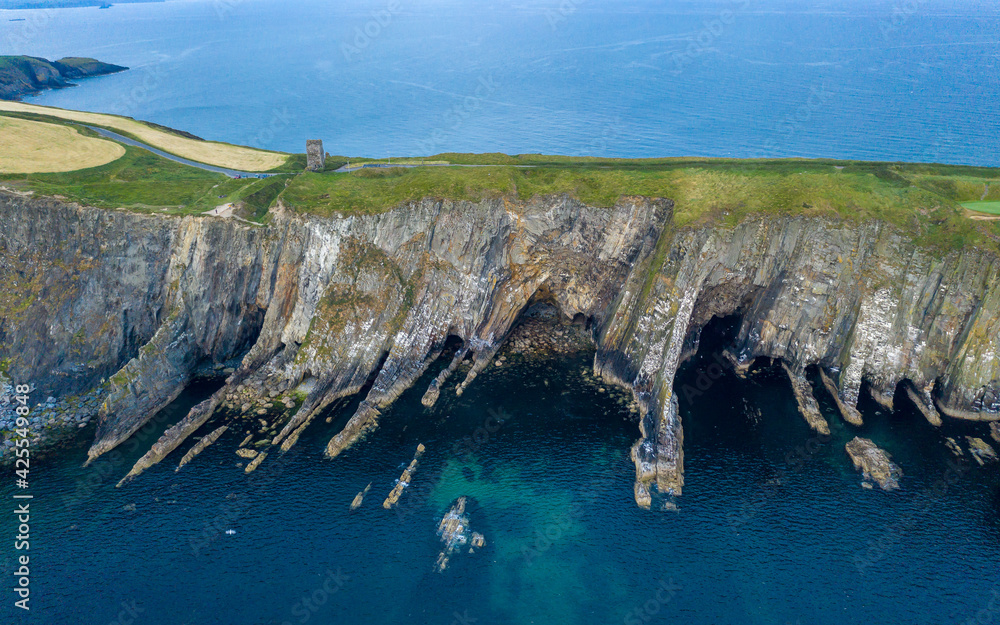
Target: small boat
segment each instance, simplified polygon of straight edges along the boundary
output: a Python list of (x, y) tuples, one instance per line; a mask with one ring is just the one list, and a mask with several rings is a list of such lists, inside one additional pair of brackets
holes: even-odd
[(236, 533), (237, 532), (233, 529), (230, 529), (225, 532), (226, 535), (235, 535)]

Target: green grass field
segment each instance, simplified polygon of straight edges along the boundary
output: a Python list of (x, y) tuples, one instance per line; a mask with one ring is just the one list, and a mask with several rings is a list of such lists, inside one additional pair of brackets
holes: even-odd
[(981, 201), (977, 202), (967, 202), (962, 204), (962, 206), (970, 210), (983, 213), (1000, 216), (1000, 201)]
[[(266, 207), (260, 207), (261, 200), (267, 196), (267, 207), (283, 188), (288, 176), (277, 176), (267, 179), (231, 179), (225, 176), (182, 165), (154, 155), (144, 150), (128, 146), (123, 157), (106, 165), (74, 172), (33, 174), (0, 174), (0, 184), (19, 190), (31, 190), (40, 195), (59, 197), (71, 201), (100, 208), (123, 208), (139, 212), (179, 215), (196, 215), (212, 209), (221, 204), (244, 201), (248, 204), (248, 219), (262, 221), (267, 213)], [(268, 189), (263, 196), (257, 195), (252, 207), (250, 197), (263, 189)]]
[(610, 207), (623, 195), (661, 196), (675, 200), (675, 224), (683, 226), (714, 222), (734, 224), (752, 214), (820, 216), (858, 221), (881, 219), (909, 231), (924, 244), (945, 249), (975, 244), (995, 249), (1000, 229), (989, 223), (973, 223), (963, 215), (960, 203), (980, 198), (986, 185), (1000, 181), (1000, 170), (965, 167), (812, 160), (647, 159), (641, 160), (572, 158), (568, 157), (440, 154), (431, 159), (488, 166), (367, 169), (345, 174), (303, 174), (294, 178), (280, 198), (289, 208), (305, 214), (371, 214), (427, 197), (474, 201), (501, 196), (525, 201), (534, 196), (565, 193), (593, 206)]
[[(59, 173), (0, 173), (0, 184), (19, 190), (31, 190), (40, 195), (55, 196), (83, 204), (103, 208), (123, 208), (140, 212), (180, 215), (201, 214), (223, 204), (241, 202), (247, 205), (242, 216), (254, 221), (264, 221), (269, 208), (292, 175), (281, 175), (266, 179), (237, 179), (176, 163), (139, 148), (124, 145), (124, 156), (102, 166)], [(39, 117), (49, 123), (64, 124), (85, 137), (98, 140), (99, 136), (88, 128)], [(13, 114), (6, 116), (14, 119), (39, 118), (32, 115)], [(100, 138), (101, 143), (119, 144)]]
[(41, 195), (60, 196), (77, 202), (102, 208), (126, 208), (145, 211), (152, 210), (175, 213), (182, 212), (203, 197), (215, 186), (227, 181), (228, 177), (181, 165), (137, 148), (127, 147), (125, 156), (107, 165), (73, 172), (38, 174), (7, 174), (0, 177), (3, 182), (20, 189), (30, 189)]

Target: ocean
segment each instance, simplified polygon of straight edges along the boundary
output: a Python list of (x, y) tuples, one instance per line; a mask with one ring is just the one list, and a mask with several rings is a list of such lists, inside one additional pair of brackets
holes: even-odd
[[(640, 434), (623, 394), (589, 375), (592, 353), (485, 370), (460, 398), (447, 386), (433, 410), (419, 402), (434, 370), (385, 412), (376, 431), (331, 462), (323, 448), (354, 411), (358, 397), (321, 415), (288, 454), (274, 454), (249, 477), (233, 450), (244, 434), (232, 430), (180, 472), (175, 465), (194, 440), (122, 489), (114, 486), (161, 433), (218, 386), (196, 383), (118, 450), (83, 468), (92, 428), (32, 464), (32, 612), (15, 611), (9, 587), (0, 608), (3, 623), (132, 625), (338, 623), (475, 625), (688, 623), (709, 625), (1000, 622), (1000, 475), (996, 465), (957, 464), (945, 447), (945, 436), (987, 436), (984, 424), (951, 422), (936, 430), (902, 400), (892, 413), (863, 398), (864, 428), (848, 428), (821, 399), (833, 435), (818, 438), (802, 420), (781, 370), (761, 365), (745, 380), (726, 373), (705, 393), (680, 393), (687, 482), (677, 510), (636, 508), (629, 449)], [(195, 0), (78, 10), (0, 12), (0, 53), (91, 56), (134, 69), (28, 99), (39, 104), (124, 114), (183, 129), (209, 139), (301, 152), (307, 138), (323, 138), (330, 153), (379, 157), (459, 151), (627, 156), (803, 156), (999, 165), (1000, 11), (992, 1), (806, 2), (763, 1), (677, 2), (566, 0), (540, 2)], [(903, 468), (900, 491), (865, 490), (843, 447), (856, 433), (871, 438)], [(467, 496), (470, 528), (486, 536), (483, 549), (455, 554), (445, 572), (435, 572), (441, 515), (458, 497)], [(699, 355), (684, 365), (676, 384), (693, 386), (727, 338), (721, 321), (705, 333)], [(380, 506), (419, 444), (427, 446), (419, 469), (394, 512)], [(9, 581), (15, 565), (6, 549), (0, 567)], [(371, 489), (358, 511), (348, 505), (369, 483)], [(10, 502), (15, 489), (4, 479), (0, 498)], [(0, 525), (6, 537), (15, 530), (10, 514)]]
[(991, 0), (706, 0), (699, 1), (495, 0), (472, 3), (453, 0), (183, 0), (99, 8), (0, 12), (0, 53), (48, 57), (89, 56), (134, 68), (128, 73), (84, 81), (78, 88), (48, 92), (28, 100), (38, 104), (123, 114), (182, 129), (206, 138), (284, 151), (303, 152), (306, 139), (321, 138), (331, 154), (374, 157), (426, 155), (454, 151), (616, 156), (821, 157), (997, 166), (1000, 158), (1000, 5)]
[[(176, 463), (193, 441), (122, 489), (114, 485), (162, 432), (216, 387), (196, 384), (119, 449), (83, 469), (90, 428), (63, 449), (33, 463), (33, 610), (16, 623), (223, 624), (347, 623), (477, 625), (686, 623), (707, 625), (888, 623), (937, 625), (996, 615), (1000, 553), (1000, 478), (995, 465), (957, 464), (944, 446), (944, 436), (983, 434), (986, 425), (952, 423), (936, 430), (902, 400), (891, 415), (869, 400), (860, 404), (866, 425), (857, 433), (821, 402), (833, 434), (817, 437), (802, 420), (782, 369), (760, 366), (745, 381), (727, 373), (705, 391), (679, 393), (685, 430), (686, 484), (676, 510), (640, 510), (633, 501), (630, 448), (639, 432), (624, 395), (588, 374), (591, 353), (486, 369), (460, 398), (453, 393), (454, 378), (432, 410), (419, 403), (433, 370), (381, 417), (379, 429), (333, 461), (322, 458), (325, 444), (353, 413), (359, 399), (324, 413), (288, 453), (272, 455), (248, 478), (233, 451), (244, 433), (233, 429), (177, 473)], [(904, 471), (900, 491), (865, 490), (843, 447), (855, 433), (870, 437), (890, 452)], [(460, 496), (468, 497), (469, 528), (485, 535), (486, 545), (475, 553), (457, 552), (443, 573), (434, 569), (442, 545), (435, 531), (442, 516)], [(683, 366), (677, 388), (696, 388), (725, 337), (724, 324), (714, 323), (707, 331), (698, 357)], [(395, 511), (381, 505), (420, 443), (427, 448)], [(359, 510), (348, 509), (355, 494), (372, 485)], [(0, 496), (9, 501), (12, 491), (4, 480)]]

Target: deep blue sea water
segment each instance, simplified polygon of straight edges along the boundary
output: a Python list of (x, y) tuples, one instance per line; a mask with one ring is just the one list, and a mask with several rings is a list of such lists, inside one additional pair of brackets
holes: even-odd
[[(944, 435), (983, 434), (984, 424), (949, 424), (937, 431), (904, 404), (891, 415), (869, 402), (861, 406), (867, 424), (859, 431), (890, 451), (905, 471), (900, 492), (863, 490), (843, 446), (855, 433), (823, 406), (834, 430), (831, 439), (817, 439), (800, 416), (781, 370), (761, 368), (744, 381), (728, 374), (703, 394), (681, 393), (688, 480), (677, 511), (637, 509), (632, 498), (632, 466), (627, 454), (638, 428), (617, 395), (584, 375), (592, 360), (587, 355), (488, 370), (459, 398), (448, 388), (432, 411), (419, 405), (423, 384), (408, 392), (383, 416), (379, 430), (332, 462), (321, 457), (325, 445), (358, 403), (330, 411), (331, 423), (319, 419), (287, 455), (272, 456), (249, 478), (233, 453), (244, 433), (232, 430), (179, 473), (173, 468), (193, 441), (123, 489), (113, 485), (161, 432), (215, 387), (195, 386), (115, 454), (82, 469), (89, 433), (34, 468), (33, 607), (31, 624), (130, 623), (154, 624), (421, 623), (531, 624), (686, 623), (711, 625), (888, 623), (937, 625), (998, 616), (1000, 541), (1000, 471), (968, 462), (946, 488), (937, 484), (950, 470)], [(441, 516), (458, 496), (468, 496), (471, 528), (486, 535), (486, 547), (475, 554), (458, 553), (443, 574), (433, 569), (441, 545), (434, 531)], [(396, 512), (380, 505), (420, 442), (428, 449)], [(685, 367), (677, 384), (691, 386), (713, 361), (709, 350)], [(351, 499), (370, 482), (373, 487), (359, 511), (348, 511)], [(0, 498), (13, 494), (4, 481)]]
[(632, 157), (669, 156), (798, 156), (999, 165), (1000, 156), (1000, 5), (994, 0), (497, 0), (470, 2), (455, 0), (187, 0), (113, 7), (0, 13), (0, 52), (44, 56), (88, 55), (135, 68), (124, 74), (87, 81), (79, 87), (29, 99), (40, 104), (125, 114), (183, 129), (207, 138), (301, 153), (307, 138), (323, 138), (330, 153), (354, 156), (425, 155), (448, 151), (581, 154)]

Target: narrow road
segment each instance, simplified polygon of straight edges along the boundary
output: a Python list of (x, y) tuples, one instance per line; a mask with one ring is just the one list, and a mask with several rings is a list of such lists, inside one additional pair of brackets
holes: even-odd
[[(147, 150), (157, 155), (175, 162), (204, 170), (227, 175), (231, 177), (256, 178), (267, 178), (277, 174), (239, 171), (205, 164), (182, 158), (106, 129), (85, 124), (80, 124), (104, 137), (130, 146), (137, 147)], [(475, 164), (451, 164), (447, 163), (405, 164), (397, 165), (369, 163), (355, 166), (345, 165), (335, 170), (335, 173), (346, 173), (368, 168), (396, 168), (439, 167), (493, 167), (497, 165)], [(534, 165), (512, 165), (517, 168), (534, 168)]]
[(182, 158), (108, 130), (102, 128), (84, 124), (80, 124), (104, 137), (130, 146), (137, 147), (147, 150), (157, 155), (175, 162), (208, 171), (227, 175), (234, 178), (238, 177), (247, 178), (266, 178), (275, 175), (268, 173), (246, 172), (213, 166)]

